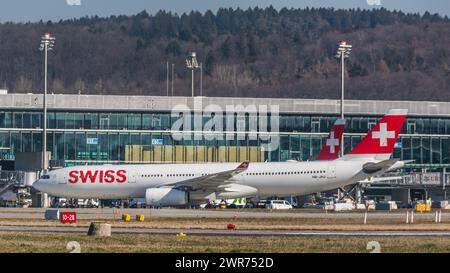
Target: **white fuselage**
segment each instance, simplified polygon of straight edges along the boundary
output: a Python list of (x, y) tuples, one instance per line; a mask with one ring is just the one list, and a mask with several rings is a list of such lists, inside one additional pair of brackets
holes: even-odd
[[(240, 163), (205, 163), (203, 164), (156, 164), (134, 165), (110, 165), (69, 167), (48, 172), (46, 179), (39, 179), (33, 186), (40, 191), (45, 192), (53, 196), (73, 198), (124, 199), (129, 198), (144, 198), (147, 189), (187, 180), (206, 175), (235, 169)], [(334, 189), (361, 181), (369, 176), (361, 172), (362, 166), (367, 161), (357, 160), (338, 160), (329, 161), (293, 162), (250, 163), (248, 169), (234, 176), (230, 180), (237, 188), (242, 187), (243, 191), (235, 191), (225, 197), (229, 198), (248, 196), (273, 196), (302, 195)], [(247, 189), (254, 189), (253, 193)]]

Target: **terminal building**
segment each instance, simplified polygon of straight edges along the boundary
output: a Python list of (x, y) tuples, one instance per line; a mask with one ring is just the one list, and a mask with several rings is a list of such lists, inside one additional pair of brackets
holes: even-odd
[[(56, 167), (91, 164), (181, 163), (210, 162), (239, 162), (243, 161), (258, 162), (296, 160), (300, 161), (314, 160), (333, 123), (339, 116), (340, 107), (339, 100), (316, 99), (276, 99), (272, 98), (190, 97), (72, 95), (48, 94), (47, 98), (48, 112), (47, 149), (51, 154), (51, 166)], [(347, 154), (389, 109), (399, 108), (409, 109), (409, 113), (392, 157), (415, 161), (406, 166), (404, 173), (436, 173), (439, 177), (434, 186), (446, 188), (446, 170), (450, 165), (450, 102), (388, 101), (347, 100), (345, 104), (346, 125), (344, 147)], [(0, 99), (0, 151), (2, 170), (13, 169), (17, 153), (42, 152), (43, 94), (1, 94)], [(172, 129), (183, 115), (174, 110), (182, 104), (192, 113), (202, 112), (200, 132), (197, 127), (187, 132), (193, 135), (191, 139), (174, 139)], [(207, 108), (212, 105), (223, 110), (223, 124), (227, 129), (225, 133), (237, 137), (209, 139), (202, 129), (217, 113), (211, 114)], [(279, 135), (279, 144), (276, 150), (265, 149), (260, 139), (250, 137), (250, 132), (259, 135)], [(252, 113), (249, 109), (267, 106), (269, 114), (268, 129), (261, 130), (261, 112)], [(274, 105), (277, 109), (278, 129), (273, 131), (271, 118), (276, 116), (271, 110)], [(230, 114), (226, 110), (229, 105), (242, 106), (238, 112)], [(258, 124), (253, 131), (250, 125), (253, 120)], [(196, 138), (195, 133), (205, 137)], [(418, 184), (425, 185), (422, 180)]]

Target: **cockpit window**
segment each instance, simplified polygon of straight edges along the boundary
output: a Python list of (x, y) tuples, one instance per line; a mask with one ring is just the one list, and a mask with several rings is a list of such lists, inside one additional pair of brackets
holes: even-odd
[(41, 179), (50, 179), (50, 175), (42, 175)]

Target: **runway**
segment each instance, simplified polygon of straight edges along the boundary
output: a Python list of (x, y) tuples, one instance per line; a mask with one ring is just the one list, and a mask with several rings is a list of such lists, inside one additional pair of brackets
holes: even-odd
[[(107, 220), (112, 219), (120, 219), (122, 214), (130, 214), (132, 215), (143, 214), (148, 218), (232, 218), (236, 217), (241, 218), (257, 218), (261, 219), (294, 218), (329, 219), (359, 219), (363, 217), (365, 211), (340, 212), (310, 211), (300, 210), (280, 211), (258, 210), (251, 211), (250, 209), (242, 210), (197, 209), (114, 209), (110, 208), (78, 209), (69, 209), (65, 208), (60, 210), (61, 212), (66, 211), (73, 211), (77, 213), (77, 219), (90, 220), (94, 220), (103, 219)], [(0, 219), (43, 219), (45, 210), (41, 208), (0, 208)], [(394, 212), (369, 211), (368, 216), (369, 219), (404, 219), (406, 211)], [(415, 213), (414, 216), (417, 219), (434, 217), (434, 213)], [(450, 219), (450, 212), (442, 212), (442, 219)]]
[[(450, 236), (450, 231), (305, 231), (303, 230), (299, 231), (291, 230), (287, 231), (279, 230), (229, 230), (207, 229), (164, 229), (142, 228), (112, 228), (112, 233), (127, 234), (167, 235), (175, 235), (182, 232), (190, 236), (315, 236), (319, 237), (334, 236), (354, 236), (363, 237), (368, 236), (375, 237), (379, 236), (380, 237), (389, 236), (387, 237), (406, 236), (422, 237), (427, 236)], [(87, 233), (87, 227), (48, 227), (26, 226), (0, 226), (0, 232), (23, 232), (50, 233)]]

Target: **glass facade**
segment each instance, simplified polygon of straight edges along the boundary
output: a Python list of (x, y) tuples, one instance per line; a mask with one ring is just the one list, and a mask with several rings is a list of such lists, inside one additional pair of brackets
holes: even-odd
[[(265, 151), (261, 146), (261, 141), (247, 137), (237, 140), (208, 140), (204, 138), (200, 140), (174, 140), (170, 131), (171, 126), (180, 117), (171, 117), (171, 113), (141, 112), (105, 112), (51, 111), (48, 115), (48, 149), (52, 154), (52, 159), (77, 164), (89, 163), (178, 162), (237, 162), (247, 160), (255, 162), (294, 160), (309, 160), (315, 157), (337, 116), (332, 116), (280, 114), (279, 124), (280, 138), (279, 149), (272, 151)], [(450, 146), (450, 118), (438, 118), (408, 117), (393, 156), (405, 160), (415, 160), (414, 164), (431, 164), (435, 165), (450, 164), (449, 152)], [(14, 159), (15, 152), (39, 152), (42, 148), (42, 136), (41, 131), (42, 113), (33, 111), (0, 111), (0, 152), (3, 159)], [(346, 121), (345, 153), (352, 149), (377, 121), (381, 117), (367, 116), (347, 116)], [(248, 130), (249, 116), (241, 117), (235, 116), (234, 126)], [(246, 122), (246, 127), (239, 127), (240, 122)], [(223, 124), (226, 129), (227, 120), (224, 115)], [(203, 118), (204, 126), (210, 118)]]

